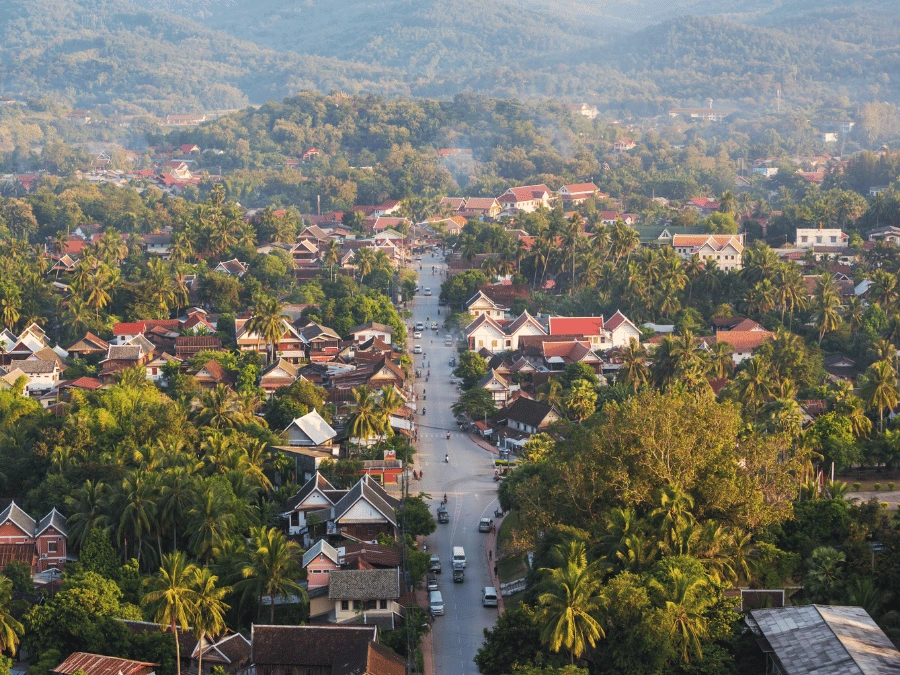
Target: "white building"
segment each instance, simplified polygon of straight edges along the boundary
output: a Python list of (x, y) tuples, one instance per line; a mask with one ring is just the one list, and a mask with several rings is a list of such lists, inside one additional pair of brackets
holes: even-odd
[(703, 261), (711, 260), (716, 263), (718, 268), (725, 271), (740, 270), (742, 266), (742, 254), (744, 247), (744, 235), (713, 234), (705, 235), (685, 235), (675, 234), (672, 240), (672, 244), (677, 254), (684, 259), (689, 259), (695, 254)]
[(849, 237), (838, 228), (825, 229), (821, 228), (797, 228), (796, 233), (796, 240), (795, 244), (797, 248), (807, 249), (816, 246), (830, 246), (843, 247), (848, 244)]

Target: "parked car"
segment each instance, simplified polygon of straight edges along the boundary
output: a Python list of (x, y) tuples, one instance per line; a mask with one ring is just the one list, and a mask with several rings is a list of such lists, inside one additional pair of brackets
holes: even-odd
[(434, 591), (439, 589), (438, 582), (436, 576), (433, 572), (429, 572), (427, 576), (427, 591)]
[(484, 607), (497, 607), (498, 605), (497, 593), (495, 587), (484, 587), (482, 595), (482, 603)]
[(483, 533), (490, 532), (493, 525), (493, 520), (489, 518), (482, 518), (479, 523), (478, 530)]
[(430, 564), (429, 571), (436, 573), (441, 573), (441, 562), (439, 557), (433, 554), (430, 558)]

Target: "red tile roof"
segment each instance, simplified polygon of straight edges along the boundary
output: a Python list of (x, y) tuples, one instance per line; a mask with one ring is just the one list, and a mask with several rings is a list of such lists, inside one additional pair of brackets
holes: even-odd
[(81, 652), (75, 652), (55, 668), (51, 669), (51, 672), (63, 675), (70, 675), (77, 671), (83, 671), (89, 675), (150, 675), (159, 664), (137, 661)]
[(74, 380), (61, 382), (58, 388), (75, 388), (91, 390), (100, 389), (103, 385), (99, 380), (87, 376), (83, 376)]
[(549, 335), (573, 334), (590, 335), (598, 335), (604, 326), (604, 321), (602, 317), (549, 317)]

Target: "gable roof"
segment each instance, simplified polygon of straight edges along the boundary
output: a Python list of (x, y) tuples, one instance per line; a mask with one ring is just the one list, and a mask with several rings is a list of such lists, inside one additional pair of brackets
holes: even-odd
[(394, 569), (352, 570), (334, 570), (329, 575), (329, 599), (344, 600), (396, 599), (400, 597), (400, 586), (399, 567)]
[(314, 409), (313, 411), (299, 418), (295, 418), (287, 428), (286, 431), (294, 425), (301, 431), (316, 445), (321, 445), (331, 440), (337, 436), (337, 432), (324, 420), (318, 412)]
[(551, 316), (549, 319), (549, 335), (573, 334), (590, 335), (599, 335), (604, 327), (604, 321), (602, 316), (598, 317), (573, 317)]
[(501, 326), (492, 318), (486, 314), (481, 314), (466, 327), (465, 332), (466, 336), (469, 336), (479, 328), (486, 324), (498, 332), (500, 334), (504, 336), (505, 332)]
[(104, 351), (108, 348), (109, 343), (94, 334), (90, 332), (86, 332), (84, 336), (78, 340), (66, 350), (70, 352), (75, 351), (82, 351), (86, 349), (90, 349), (98, 351)]
[(67, 522), (65, 517), (54, 508), (36, 525), (35, 534), (36, 537), (40, 535), (46, 530), (51, 527), (57, 530), (60, 534), (67, 535)]
[(328, 498), (328, 491), (334, 492), (336, 489), (317, 471), (314, 476), (307, 481), (294, 496), (289, 499), (286, 504), (289, 509), (293, 509), (300, 504), (311, 494), (316, 490), (320, 491)]
[(224, 367), (215, 360), (211, 359), (203, 365), (196, 375), (199, 375), (202, 371), (206, 371), (213, 380), (219, 383), (230, 384), (233, 382), (233, 377)]
[(552, 407), (544, 403), (534, 400), (526, 398), (519, 398), (509, 406), (504, 413), (504, 417), (518, 421), (532, 427), (537, 428), (541, 425), (549, 414), (555, 410)]
[(89, 675), (150, 675), (159, 664), (131, 660), (82, 652), (74, 652), (60, 664), (50, 671), (62, 675), (70, 675), (77, 671), (83, 671)]
[(387, 325), (378, 322), (370, 321), (368, 323), (354, 327), (348, 333), (353, 334), (367, 330), (373, 330), (390, 334), (390, 335), (394, 335), (395, 333), (394, 329)]
[(37, 375), (53, 373), (59, 371), (59, 363), (55, 360), (27, 359), (23, 360), (13, 360), (10, 365), (20, 370), (27, 375)]
[(339, 565), (339, 555), (337, 550), (324, 539), (320, 539), (319, 541), (307, 550), (302, 559), (302, 566), (305, 568), (316, 558), (320, 555), (324, 555), (336, 565)]
[(13, 501), (0, 513), (0, 524), (10, 521), (29, 536), (33, 536), (35, 532), (36, 524), (35, 520), (23, 510)]
[(751, 610), (748, 623), (757, 635), (761, 634), (764, 640), (761, 645), (764, 651), (774, 655), (787, 675), (884, 675), (900, 672), (900, 653), (894, 645), (863, 608), (850, 606), (810, 605), (806, 606)]
[(530, 201), (548, 196), (552, 194), (550, 188), (543, 184), (536, 185), (515, 187), (510, 188), (500, 197), (498, 201), (505, 202), (515, 202)]
[(630, 325), (637, 330), (636, 326), (620, 311), (618, 311), (606, 322), (605, 327), (607, 331), (614, 332), (621, 326), (625, 324)]
[[(367, 645), (377, 638), (377, 626), (316, 626), (312, 625), (296, 626), (281, 626), (253, 625), (251, 629), (251, 662), (257, 666), (286, 665), (321, 666), (331, 668), (334, 675), (350, 675), (354, 673), (346, 662), (347, 669), (339, 671), (333, 667), (347, 658), (348, 653), (361, 646), (365, 650)], [(365, 662), (366, 657), (364, 652), (358, 663), (362, 667)], [(358, 669), (354, 672), (362, 675), (365, 671)]]
[(345, 515), (358, 500), (364, 499), (377, 510), (393, 525), (397, 526), (397, 517), (396, 510), (399, 505), (399, 501), (388, 495), (381, 486), (374, 482), (368, 475), (364, 475), (334, 506), (331, 510), (332, 520), (337, 521)]
[(540, 330), (541, 334), (546, 334), (546, 332), (541, 324), (525, 310), (513, 321), (502, 328), (507, 335), (513, 335), (526, 325), (530, 323)]

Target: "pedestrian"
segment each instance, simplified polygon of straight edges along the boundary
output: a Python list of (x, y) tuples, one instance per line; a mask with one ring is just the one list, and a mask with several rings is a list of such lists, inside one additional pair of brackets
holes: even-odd
[(494, 565), (494, 575), (497, 576), (497, 565)]
[(492, 550), (489, 550), (489, 561), (492, 560)]

